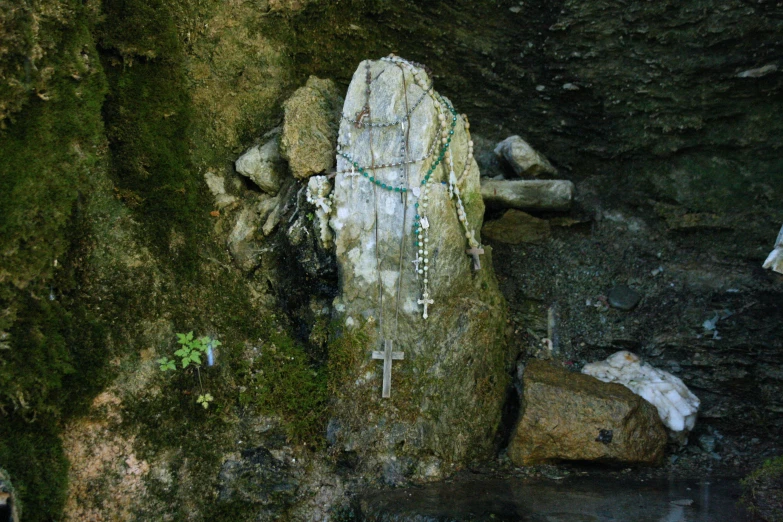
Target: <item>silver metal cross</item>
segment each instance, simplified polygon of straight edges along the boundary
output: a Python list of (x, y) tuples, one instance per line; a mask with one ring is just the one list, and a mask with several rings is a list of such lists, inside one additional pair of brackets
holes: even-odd
[(434, 303), (433, 299), (429, 299), (429, 294), (425, 292), (422, 297), (423, 298), (418, 300), (418, 304), (423, 304), (424, 306), (423, 319), (427, 320), (428, 316), (428, 305), (430, 305)]
[(414, 264), (416, 277), (418, 280), (418, 274), (419, 266), (423, 259), (419, 256), (418, 251), (415, 259), (411, 261), (413, 265)]
[(480, 270), (481, 268), (480, 260), (479, 255), (484, 255), (484, 249), (480, 247), (475, 247), (466, 250), (466, 254), (473, 256), (473, 267), (475, 271)]
[(390, 398), (391, 378), (392, 360), (404, 360), (404, 352), (393, 352), (393, 341), (389, 340), (384, 340), (384, 351), (372, 351), (372, 359), (384, 360), (383, 373), (383, 377), (382, 398)]

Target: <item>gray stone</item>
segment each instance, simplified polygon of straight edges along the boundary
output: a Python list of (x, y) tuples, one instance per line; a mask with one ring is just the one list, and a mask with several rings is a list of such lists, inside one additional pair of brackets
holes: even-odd
[(288, 162), (291, 173), (298, 179), (306, 179), (313, 175), (329, 170), (334, 166), (334, 149), (336, 141), (339, 118), (339, 110), (342, 100), (333, 82), (311, 76), (304, 87), (297, 90), (284, 104), (285, 113), (281, 143), (281, 154)]
[(280, 138), (279, 133), (263, 145), (257, 145), (251, 148), (236, 160), (235, 165), (237, 172), (249, 178), (262, 190), (272, 195), (276, 195), (280, 188), (284, 168), (279, 150), (280, 146)]
[[(427, 212), (429, 241), (428, 297), (423, 296), (423, 274), (417, 274), (413, 262), (417, 254), (413, 229), (421, 184), (439, 150), (430, 157), (403, 167), (366, 170), (384, 183), (410, 189), (404, 193), (387, 191), (362, 177), (349, 177), (351, 163), (339, 154), (330, 226), (334, 232), (339, 278), (339, 294), (334, 303), (338, 319), (347, 326), (343, 336), (341, 358), (348, 363), (335, 390), (329, 439), (344, 450), (358, 452), (362, 466), (378, 474), (393, 459), (413, 459), (403, 472), (430, 479), (441, 475), (452, 463), (461, 464), (474, 457), (492, 455), (492, 439), (499, 422), (505, 382), (505, 307), (493, 272), (489, 247), (481, 260), (481, 270), (475, 271), (454, 199), (450, 198), (445, 160), (431, 175)], [(385, 61), (365, 61), (359, 66), (349, 87), (343, 112), (349, 119), (361, 114), (366, 102), (365, 65), (369, 64), (372, 81), (370, 99), (372, 122), (388, 122), (406, 114), (406, 91), (409, 108), (422, 98), (406, 123), (409, 160), (425, 157), (439, 128), (437, 103), (421, 89), (408, 68)], [(404, 141), (401, 125), (361, 128), (343, 120), (340, 131), (342, 151), (363, 167), (405, 160), (401, 147)], [(479, 193), (479, 170), (473, 158), (467, 161), (468, 140), (461, 117), (457, 120), (449, 149), (453, 155), (455, 176), (464, 176), (458, 185), (470, 229), (478, 235), (485, 207)], [(404, 352), (404, 359), (393, 361), (390, 398), (382, 398), (383, 362), (371, 358), (372, 351), (381, 351), (385, 340), (393, 341), (393, 351)], [(430, 82), (422, 70), (416, 74)], [(427, 304), (427, 319), (423, 318), (425, 300)]]
[[(539, 176), (543, 174), (555, 175), (557, 171), (543, 155), (536, 151), (526, 142), (519, 136), (515, 135), (509, 137), (497, 144), (494, 152), (497, 156), (505, 159), (509, 164), (517, 175), (534, 176)], [(537, 90), (542, 92), (546, 87), (538, 85)]]
[(667, 433), (654, 406), (621, 385), (604, 383), (592, 377), (572, 372), (544, 361), (532, 360), (528, 364), (523, 377), (523, 394), (520, 418), (513, 432), (507, 455), (516, 465), (524, 466), (564, 460), (659, 464), (663, 457), (667, 439)]
[(564, 180), (491, 180), (483, 179), (481, 183), (481, 194), (484, 201), (488, 206), (508, 208), (515, 208), (521, 210), (550, 210), (562, 211), (570, 209), (573, 197), (574, 187), (572, 182)]
[(205, 181), (215, 200), (215, 204), (218, 209), (222, 209), (231, 205), (237, 201), (236, 197), (227, 193), (225, 187), (225, 178), (210, 171), (205, 172)]
[(505, 212), (501, 218), (495, 221), (485, 223), (482, 229), (482, 234), (486, 237), (493, 240), (509, 244), (532, 243), (540, 243), (550, 236), (550, 226), (547, 220), (540, 219), (518, 210), (512, 209)]
[(623, 310), (631, 310), (636, 307), (641, 299), (641, 294), (637, 292), (625, 285), (617, 285), (610, 290), (607, 297), (610, 305), (615, 308)]
[(270, 233), (279, 220), (279, 209), (280, 197), (272, 197), (264, 194), (248, 203), (240, 210), (233, 228), (227, 240), (227, 245), (232, 258), (239, 268), (248, 272), (257, 266), (259, 258), (259, 250), (258, 241), (262, 236)]
[(737, 75), (738, 78), (759, 78), (778, 71), (778, 66), (775, 64), (769, 64), (762, 67), (746, 70), (739, 73)]
[(298, 483), (291, 475), (290, 466), (282, 460), (275, 458), (271, 452), (264, 447), (258, 448), (242, 451), (240, 459), (224, 461), (218, 476), (218, 502), (242, 502), (262, 505), (268, 507), (274, 507), (276, 511), (292, 502), (296, 494)]

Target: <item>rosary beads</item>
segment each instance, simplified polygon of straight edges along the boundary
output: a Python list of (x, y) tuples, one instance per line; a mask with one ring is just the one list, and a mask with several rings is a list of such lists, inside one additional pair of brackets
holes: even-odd
[[(350, 127), (342, 129), (336, 151), (348, 164), (348, 169), (337, 170), (337, 173), (354, 178), (360, 176), (376, 187), (405, 196), (410, 193), (416, 198), (414, 205), (415, 212), (412, 229), (415, 258), (411, 262), (414, 266), (414, 272), (421, 285), (421, 296), (416, 302), (423, 307), (423, 320), (428, 318), (430, 305), (434, 304), (430, 291), (430, 233), (433, 224), (428, 214), (433, 177), (438, 167), (443, 163), (445, 176), (443, 184), (448, 185), (449, 201), (453, 200), (456, 214), (470, 248), (466, 251), (474, 257), (474, 269), (479, 269), (478, 254), (484, 253), (475, 237), (475, 232), (469, 225), (459, 188), (470, 169), (473, 161), (473, 143), (470, 139), (469, 124), (466, 117), (462, 115), (467, 136), (467, 150), (462, 172), (457, 177), (451, 143), (459, 117), (457, 112), (446, 99), (435, 91), (429, 77), (423, 77), (422, 71), (427, 72), (424, 66), (398, 57), (393, 54), (380, 60), (397, 65), (403, 74), (403, 84), (406, 70), (410, 73), (421, 92), (411, 107), (406, 104), (404, 115), (385, 121), (374, 121), (370, 116), (370, 92), (373, 79), (370, 72), (370, 62), (366, 62), (366, 103), (353, 119), (342, 113), (342, 120), (353, 127), (371, 132), (373, 128), (380, 130), (397, 126), (402, 130), (404, 158), (376, 165), (371, 151), (371, 165), (364, 165), (350, 152), (351, 140)], [(415, 159), (408, 159), (405, 136), (406, 126), (410, 128), (412, 115), (428, 96), (431, 100), (437, 112), (437, 124), (434, 136), (426, 153)], [(429, 164), (420, 179), (393, 182), (386, 176), (380, 180), (379, 170), (421, 163), (430, 159)], [(406, 198), (402, 203), (407, 208)]]

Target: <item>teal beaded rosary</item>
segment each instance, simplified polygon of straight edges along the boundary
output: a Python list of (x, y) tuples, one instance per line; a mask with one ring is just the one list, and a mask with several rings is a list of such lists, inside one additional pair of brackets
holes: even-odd
[[(430, 224), (427, 215), (430, 181), (436, 169), (443, 163), (447, 163), (450, 168), (449, 187), (450, 198), (456, 196), (455, 206), (461, 223), (465, 229), (469, 244), (474, 250), (480, 246), (475, 240), (473, 231), (469, 230), (463, 205), (459, 197), (459, 191), (456, 187), (457, 179), (455, 175), (453, 158), (449, 149), (458, 117), (458, 112), (419, 75), (423, 66), (392, 55), (380, 59), (409, 70), (422, 92), (413, 107), (409, 108), (403, 116), (387, 122), (370, 121), (369, 94), (372, 80), (367, 64), (367, 88), (368, 100), (363, 109), (358, 112), (354, 120), (343, 115), (343, 119), (358, 128), (390, 127), (401, 124), (404, 135), (406, 120), (409, 126), (411, 115), (427, 94), (435, 103), (439, 121), (438, 137), (434, 139), (428, 153), (422, 158), (415, 160), (405, 160), (384, 165), (363, 166), (347, 152), (343, 150), (343, 144), (338, 142), (337, 151), (351, 166), (351, 171), (339, 171), (344, 174), (360, 175), (376, 187), (392, 193), (406, 194), (410, 192), (420, 200), (413, 204), (416, 211), (412, 226), (414, 250), (417, 254), (413, 262), (417, 278), (421, 275), (422, 295), (417, 304), (423, 305), (423, 319), (428, 319), (428, 305), (434, 304), (429, 293), (429, 232)], [(440, 147), (437, 155), (428, 168), (418, 186), (396, 185), (380, 179), (374, 171), (378, 169), (416, 163), (431, 157), (438, 142)], [(469, 168), (469, 163), (472, 159), (472, 142), (468, 142), (468, 155), (461, 179)]]

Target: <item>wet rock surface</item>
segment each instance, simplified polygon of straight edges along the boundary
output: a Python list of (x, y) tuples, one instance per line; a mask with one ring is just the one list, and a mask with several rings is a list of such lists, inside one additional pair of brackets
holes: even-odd
[(272, 512), (279, 511), (291, 502), (296, 494), (298, 485), (291, 473), (290, 466), (285, 462), (274, 457), (268, 449), (260, 447), (242, 451), (240, 459), (224, 461), (218, 476), (218, 502), (228, 502), (237, 501), (254, 504), (269, 506)]
[(558, 480), (461, 476), (452, 481), (411, 489), (401, 489), (370, 492), (359, 497), (356, 503), (357, 520), (379, 522), (476, 522), (480, 521), (581, 522), (631, 521), (638, 522), (743, 522), (751, 520), (749, 514), (736, 504), (740, 487), (737, 479), (710, 478), (694, 479), (660, 479), (640, 480), (619, 473), (614, 476), (560, 476)]
[(511, 436), (508, 452), (511, 461), (520, 466), (563, 460), (633, 463), (653, 465), (662, 461), (667, 435), (654, 407), (622, 386), (604, 383), (592, 377), (574, 373), (545, 361), (532, 360), (528, 363), (523, 376), (520, 418)]

